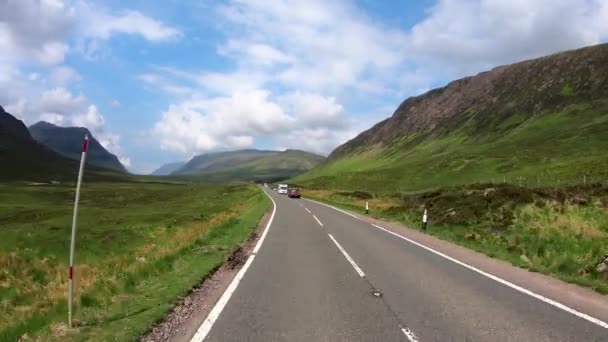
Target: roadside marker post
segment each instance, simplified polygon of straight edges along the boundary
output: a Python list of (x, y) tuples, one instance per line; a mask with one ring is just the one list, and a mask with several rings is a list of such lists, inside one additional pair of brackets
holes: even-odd
[(424, 212), (422, 219), (422, 230), (426, 231), (427, 227), (427, 209), (425, 209)]
[(369, 214), (369, 203), (367, 200), (366, 203), (365, 210), (366, 214)]
[(74, 268), (75, 248), (77, 225), (77, 216), (80, 191), (86, 158), (86, 156), (88, 145), (88, 136), (85, 135), (82, 147), (82, 151), (80, 164), (77, 181), (74, 204), (72, 223), (69, 266), (69, 277), (68, 310), (68, 324), (69, 328), (72, 328), (72, 321), (74, 286)]

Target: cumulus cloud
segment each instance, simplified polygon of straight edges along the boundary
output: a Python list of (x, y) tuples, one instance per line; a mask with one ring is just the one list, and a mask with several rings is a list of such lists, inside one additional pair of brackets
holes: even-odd
[(251, 147), (254, 142), (254, 136), (260, 134), (268, 134), (287, 127), (292, 118), (285, 113), (280, 106), (268, 98), (269, 92), (261, 90), (238, 92), (228, 97), (204, 98), (187, 100), (177, 105), (171, 105), (169, 109), (163, 113), (161, 120), (154, 125), (153, 132), (160, 140), (162, 149), (172, 150), (188, 155), (196, 152)]
[(127, 168), (131, 168), (132, 166), (131, 159), (127, 157), (120, 157), (119, 160), (123, 166), (125, 166)]
[(254, 147), (256, 138), (265, 138), (273, 142), (277, 148), (298, 148), (325, 154), (338, 144), (352, 138), (361, 126), (354, 124), (334, 97), (325, 97), (315, 93), (293, 92), (274, 98), (268, 90), (256, 89), (235, 93), (229, 96), (191, 99), (172, 106), (163, 114), (161, 120), (156, 123), (152, 131), (153, 135), (160, 140), (162, 148), (180, 153), (186, 156), (211, 151), (247, 148)]
[[(326, 2), (321, 0), (272, 2), (253, 0), (231, 1), (217, 8), (220, 20), (229, 27), (227, 39), (217, 47), (218, 54), (234, 62), (235, 69), (224, 72), (205, 70), (193, 71), (167, 67), (155, 67), (153, 73), (140, 75), (140, 79), (170, 94), (178, 84), (204, 95), (204, 99), (178, 101), (170, 106), (153, 128), (153, 134), (159, 137), (162, 148), (188, 154), (223, 149), (241, 148), (254, 146), (257, 138), (263, 138), (274, 142), (277, 147), (295, 147), (325, 153), (354, 135), (353, 125), (338, 98), (344, 89), (382, 89), (371, 80), (369, 75), (382, 75), (398, 65), (406, 34), (376, 24), (355, 7), (344, 1)], [(305, 138), (294, 141), (293, 132)]]
[(40, 98), (39, 107), (39, 111), (43, 113), (51, 113), (64, 116), (77, 112), (86, 106), (87, 102), (86, 98), (82, 95), (74, 95), (67, 89), (60, 87), (43, 91)]
[(407, 44), (407, 51), (415, 57), (435, 60), (445, 67), (454, 66), (472, 72), (491, 66), (540, 56), (560, 51), (599, 43), (608, 39), (608, 2), (601, 0), (539, 0), (533, 1), (489, 0), (466, 1), (440, 0), (431, 9), (427, 18), (416, 24), (408, 35)]
[(50, 72), (49, 76), (50, 80), (53, 84), (61, 86), (65, 86), (73, 82), (81, 80), (80, 74), (72, 68), (67, 66), (63, 65), (62, 66), (54, 67)]
[(302, 1), (279, 1), (270, 3), (258, 0), (238, 0), (219, 7), (219, 12), (222, 18), (231, 25), (236, 40), (229, 40), (225, 45), (228, 49), (232, 46), (239, 48), (240, 54), (234, 54), (238, 59), (238, 63), (246, 65), (252, 61), (256, 65), (278, 61), (284, 64), (273, 77), (286, 84), (301, 89), (316, 90), (323, 89), (334, 90), (338, 87), (352, 87), (365, 76), (398, 65), (403, 57), (405, 41), (405, 33), (375, 23), (350, 2), (342, 1), (329, 2), (320, 0)]
[(81, 18), (81, 29), (79, 33), (84, 36), (90, 38), (96, 38), (105, 40), (116, 34), (126, 34), (139, 36), (149, 41), (156, 42), (166, 41), (179, 38), (183, 35), (180, 30), (153, 18), (147, 16), (136, 10), (122, 10), (117, 13), (113, 13), (102, 7), (94, 5), (88, 2), (80, 1), (76, 7), (78, 14)]
[(61, 1), (44, 0), (38, 1), (25, 0), (21, 1), (0, 1), (0, 52), (0, 62), (7, 63), (14, 63), (22, 61), (27, 61), (50, 65), (62, 62), (69, 48), (66, 41), (73, 22), (74, 12)]
[(99, 112), (95, 105), (89, 105), (85, 111), (78, 114), (72, 117), (72, 124), (76, 126), (86, 127), (93, 131), (100, 131), (104, 127), (105, 121), (103, 117)]

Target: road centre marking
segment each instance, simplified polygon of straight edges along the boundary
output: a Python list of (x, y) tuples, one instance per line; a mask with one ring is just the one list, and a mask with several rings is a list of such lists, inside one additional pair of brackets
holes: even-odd
[(305, 209), (307, 212), (312, 214), (312, 213), (309, 209), (305, 207)]
[(417, 342), (419, 341), (415, 334), (408, 328), (401, 328), (402, 331), (406, 336), (410, 342)]
[(313, 217), (322, 228), (324, 226), (322, 222), (314, 215), (313, 216)]
[(362, 220), (359, 217), (353, 214), (338, 208), (315, 200), (305, 198), (305, 200), (319, 204), (326, 206), (343, 213), (354, 218), (358, 220)]
[(344, 249), (331, 234), (327, 233), (330, 238), (345, 257), (353, 267), (360, 277), (365, 277), (364, 273), (361, 269), (350, 256)]

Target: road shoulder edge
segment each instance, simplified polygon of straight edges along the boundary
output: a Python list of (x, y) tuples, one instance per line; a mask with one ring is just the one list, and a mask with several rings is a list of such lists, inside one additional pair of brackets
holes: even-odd
[(277, 207), (275, 202), (265, 191), (261, 189), (270, 200), (271, 204), (258, 223), (256, 227), (238, 249), (233, 252), (220, 266), (205, 277), (200, 284), (192, 288), (191, 292), (187, 295), (167, 313), (163, 320), (154, 325), (147, 334), (142, 337), (140, 341), (151, 342), (165, 341), (184, 342), (195, 341), (194, 337), (228, 289), (232, 285), (239, 274), (243, 275), (253, 260), (252, 258), (259, 249), (268, 232), (273, 220)]

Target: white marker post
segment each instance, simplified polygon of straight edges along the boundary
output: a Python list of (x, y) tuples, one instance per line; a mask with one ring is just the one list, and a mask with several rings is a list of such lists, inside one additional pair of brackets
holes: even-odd
[(75, 248), (77, 224), (77, 216), (80, 193), (80, 189), (82, 180), (88, 145), (88, 136), (85, 135), (82, 148), (82, 152), (78, 176), (77, 181), (74, 205), (73, 213), (72, 226), (70, 250), (69, 269), (69, 283), (68, 306), (68, 324), (69, 328), (72, 328), (72, 313), (74, 288), (74, 264)]
[(369, 204), (367, 200), (366, 203), (365, 210), (366, 214), (369, 214)]
[(422, 219), (422, 230), (426, 230), (427, 226), (427, 209), (425, 209), (424, 212)]

